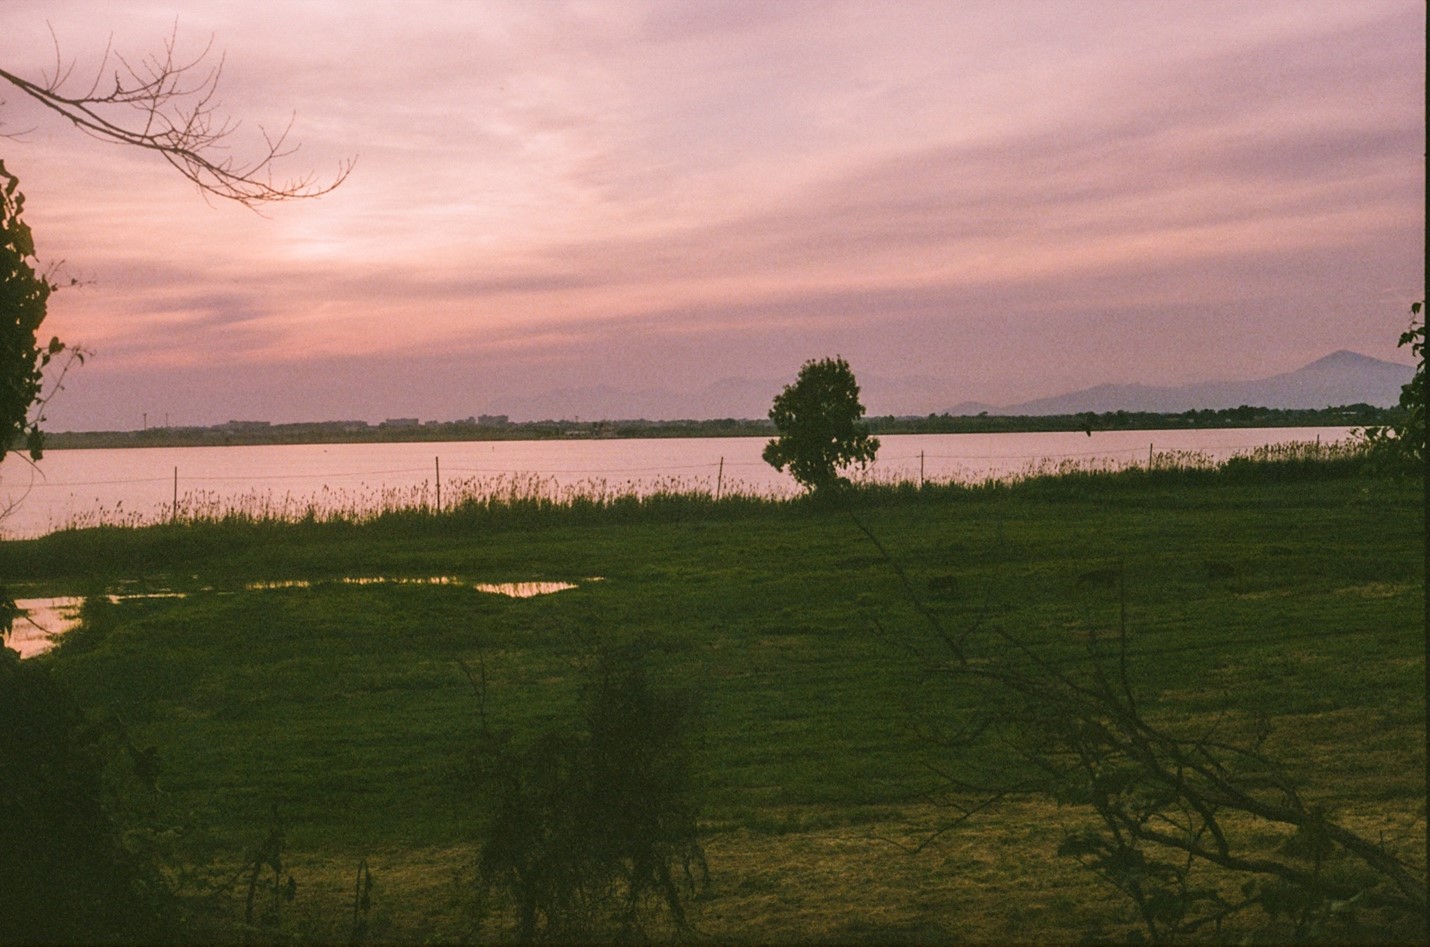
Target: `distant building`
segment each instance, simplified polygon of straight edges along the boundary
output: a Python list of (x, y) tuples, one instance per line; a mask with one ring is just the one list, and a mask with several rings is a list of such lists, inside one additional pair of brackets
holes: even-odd
[(356, 433), (367, 430), (369, 425), (365, 420), (334, 420), (290, 425), (291, 428), (319, 432)]

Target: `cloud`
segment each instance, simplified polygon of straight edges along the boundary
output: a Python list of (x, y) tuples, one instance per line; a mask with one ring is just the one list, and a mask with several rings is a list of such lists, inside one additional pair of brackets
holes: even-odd
[[(31, 198), (28, 210), (48, 258), (69, 260), (93, 285), (55, 297), (53, 330), (99, 349), (106, 385), (123, 372), (225, 360), (256, 376), (268, 364), (337, 374), (343, 361), (464, 359), (490, 383), (592, 382), (650, 375), (700, 385), (757, 364), (763, 374), (834, 347), (884, 373), (954, 371), (1020, 399), (1019, 385), (1093, 384), (1125, 370), (1251, 377), (1256, 358), (1294, 369), (1313, 346), (1391, 354), (1405, 302), (1423, 289), (1424, 11), (1398, 2), (1188, 3), (965, 2), (587, 3), (246, 4), (208, 0), (187, 4), (178, 24), (184, 49), (208, 40), (226, 51), (222, 107), (243, 120), (235, 146), (297, 114), (293, 135), (304, 146), (279, 173), (322, 172), (355, 153), (358, 171), (331, 197), (260, 216), (202, 202), (158, 160), (80, 138), (10, 94), (0, 114), (10, 124), (38, 123), (31, 141), (5, 150)], [(9, 0), (0, 61), (47, 65), (49, 18), (65, 48), (87, 63), (104, 47), (93, 23), (114, 23), (116, 50), (148, 49), (174, 25), (165, 9)]]

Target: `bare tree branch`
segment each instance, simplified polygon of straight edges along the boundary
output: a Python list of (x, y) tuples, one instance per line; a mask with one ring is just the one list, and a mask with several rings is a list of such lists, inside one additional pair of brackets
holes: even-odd
[(353, 167), (353, 158), (342, 161), (334, 178), (323, 183), (312, 173), (280, 181), (273, 177), (273, 163), (294, 154), (299, 146), (288, 141), (293, 119), (277, 135), (260, 127), (263, 144), (252, 161), (240, 161), (225, 152), (240, 124), (220, 112), (217, 96), (224, 58), (211, 63), (212, 41), (190, 60), (177, 57), (177, 27), (163, 42), (161, 51), (133, 63), (107, 46), (91, 83), (81, 91), (70, 88), (75, 64), (64, 64), (56, 39), (54, 69), (35, 82), (0, 68), (0, 78), (96, 139), (154, 151), (205, 194), (237, 202), (253, 209), (262, 204), (322, 196), (342, 184)]
[[(855, 521), (895, 574), (906, 597), (927, 625), (927, 633), (895, 632), (874, 620), (881, 636), (915, 660), (923, 687), (942, 679), (960, 696), (934, 712), (944, 737), (928, 741), (934, 752), (949, 754), (949, 766), (935, 769), (955, 813), (914, 851), (1005, 799), (1032, 796), (1085, 807), (1100, 825), (1071, 832), (1059, 848), (1132, 900), (1152, 941), (1182, 940), (1258, 904), (1272, 921), (1285, 916), (1299, 939), (1328, 935), (1328, 924), (1346, 922), (1351, 904), (1382, 911), (1385, 924), (1414, 925), (1427, 914), (1427, 890), (1416, 866), (1386, 846), (1354, 832), (1304, 800), (1285, 768), (1265, 751), (1266, 720), (1244, 738), (1220, 735), (1227, 713), (1202, 732), (1189, 736), (1186, 725), (1150, 717), (1131, 682), (1126, 581), (1119, 582), (1116, 631), (1104, 638), (1092, 632), (1082, 657), (1034, 646), (1034, 637), (1008, 631), (978, 613), (967, 632), (954, 635), (919, 597), (908, 573), (870, 530)], [(1279, 847), (1264, 844), (1267, 835), (1284, 841)]]

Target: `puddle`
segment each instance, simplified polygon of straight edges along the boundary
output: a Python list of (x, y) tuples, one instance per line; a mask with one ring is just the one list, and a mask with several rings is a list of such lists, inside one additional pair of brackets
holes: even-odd
[[(416, 577), (395, 577), (369, 576), (367, 577), (345, 577), (334, 580), (318, 580), (350, 585), (406, 584), (425, 585), (459, 585), (457, 578), (450, 576)], [(272, 580), (247, 583), (243, 588), (248, 591), (255, 591), (296, 588), (309, 588), (314, 584), (313, 580), (298, 579), (294, 580)]]
[(473, 586), (479, 591), (494, 594), (498, 594), (516, 598), (527, 598), (577, 588), (577, 584), (566, 582), (548, 582), (532, 581), (530, 582), (500, 583), (480, 583)]
[(79, 622), (79, 611), (85, 599), (77, 596), (21, 599), (14, 600), (21, 613), (14, 621), (7, 643), (10, 648), (18, 651), (22, 659), (32, 657), (50, 650), (54, 637), (71, 629)]
[[(55, 638), (74, 628), (80, 620), (80, 609), (84, 602), (84, 596), (62, 596), (45, 598), (16, 599), (15, 603), (21, 613), (14, 622), (7, 643), (8, 647), (19, 652), (22, 659), (45, 653), (53, 647)], [(106, 596), (111, 603), (116, 604), (123, 600), (169, 598), (184, 598), (188, 593), (165, 591), (149, 593), (111, 594)]]
[[(577, 588), (577, 583), (548, 581), (528, 581), (504, 583), (474, 583), (471, 587), (482, 592), (517, 598), (527, 598)], [(394, 577), (373, 576), (369, 577), (346, 577), (330, 581), (340, 584), (364, 586), (368, 585), (397, 584), (460, 586), (466, 584), (452, 576), (414, 577)], [(250, 591), (299, 588), (311, 588), (313, 580), (298, 579), (294, 580), (274, 580), (248, 583), (244, 588)], [(588, 582), (603, 581), (599, 576), (581, 580)]]
[[(43, 598), (16, 599), (16, 604), (20, 611), (6, 643), (24, 659), (44, 653), (52, 648), (56, 637), (74, 628), (79, 623), (79, 613), (84, 600), (81, 595)], [(530, 581), (503, 583), (475, 583), (470, 586), (480, 592), (518, 598), (528, 598), (578, 588), (574, 582)], [(413, 577), (377, 577), (346, 577), (335, 581), (340, 584), (361, 586), (385, 584), (460, 586), (466, 584), (451, 576)], [(305, 579), (250, 582), (243, 587), (245, 591), (312, 588), (313, 581)], [(134, 599), (185, 598), (188, 592), (163, 591), (162, 592), (111, 594), (106, 596), (112, 604)], [(587, 577), (582, 582), (603, 582), (603, 577)]]

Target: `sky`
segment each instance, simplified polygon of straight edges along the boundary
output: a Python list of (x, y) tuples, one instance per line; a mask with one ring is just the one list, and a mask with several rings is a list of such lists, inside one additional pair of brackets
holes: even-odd
[(708, 0), (408, 0), (404, 2), (0, 0), (0, 68), (38, 81), (63, 64), (80, 90), (117, 54), (137, 63), (175, 34), (179, 53), (222, 63), (217, 108), (239, 124), (226, 144), (240, 161), (290, 122), (299, 150), (276, 164), (276, 177), (331, 179), (350, 158), (353, 172), (331, 195), (254, 210), (202, 196), (154, 154), (94, 141), (6, 86), (0, 102), (0, 158), (19, 179), (42, 261), (72, 286), (53, 295), (45, 330), (91, 353), (45, 409), (51, 431), (227, 422), (542, 415), (559, 391), (571, 413), (592, 419), (615, 393), (638, 393), (646, 416), (759, 416), (805, 360), (842, 354), (857, 373), (871, 414), (936, 412), (970, 399), (1005, 405), (1104, 383), (1182, 384), (1289, 372), (1338, 349), (1408, 363), (1395, 343), (1425, 282), (1425, 4), (1419, 0), (937, 0)]

